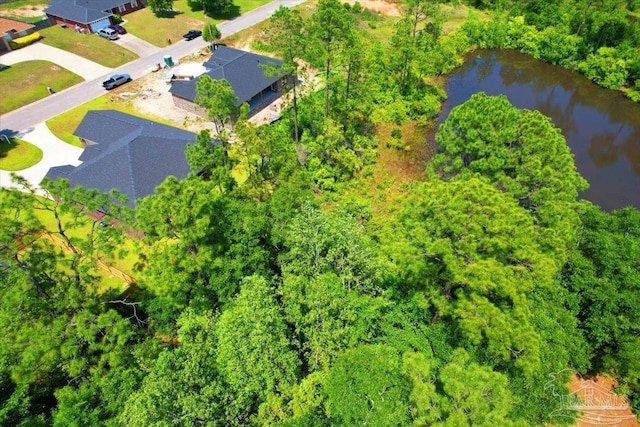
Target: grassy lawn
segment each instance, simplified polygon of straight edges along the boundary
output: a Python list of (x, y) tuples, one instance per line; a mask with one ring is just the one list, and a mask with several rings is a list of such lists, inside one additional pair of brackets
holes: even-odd
[(175, 0), (173, 7), (173, 12), (161, 17), (156, 17), (149, 7), (124, 16), (125, 22), (124, 27), (132, 34), (158, 47), (163, 47), (167, 45), (167, 40), (178, 41), (190, 29), (202, 29), (206, 22), (212, 21), (217, 24), (268, 3), (271, 0), (234, 0), (235, 6), (231, 13), (225, 16), (218, 16), (212, 17), (205, 16), (202, 10), (192, 9), (189, 4), (189, 0)]
[(51, 62), (39, 61), (26, 61), (0, 70), (0, 85), (3, 95), (0, 104), (0, 114), (3, 114), (48, 96), (47, 87), (52, 87), (56, 92), (84, 81), (81, 77)]
[(43, 38), (42, 42), (46, 44), (75, 54), (107, 67), (115, 68), (138, 58), (136, 54), (124, 48), (95, 34), (83, 34), (75, 32), (72, 28), (66, 28), (57, 25), (39, 31)]
[(17, 138), (10, 138), (11, 145), (4, 140), (0, 141), (0, 169), (7, 171), (17, 171), (25, 169), (36, 164), (42, 159), (43, 155), (41, 149), (27, 142)]
[(142, 114), (136, 110), (132, 102), (124, 100), (118, 97), (117, 94), (127, 90), (128, 85), (123, 85), (107, 94), (90, 101), (49, 120), (46, 123), (52, 133), (62, 140), (74, 146), (83, 147), (80, 141), (73, 133), (89, 110), (102, 110), (113, 109), (125, 113), (148, 119), (175, 127), (175, 123), (157, 116)]

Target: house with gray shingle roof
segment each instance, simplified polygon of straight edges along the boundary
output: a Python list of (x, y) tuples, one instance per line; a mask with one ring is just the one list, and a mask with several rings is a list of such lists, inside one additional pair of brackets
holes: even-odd
[(145, 7), (145, 0), (52, 0), (44, 11), (49, 18), (54, 20), (57, 24), (64, 25), (80, 29), (89, 32), (95, 32), (112, 24), (111, 17), (116, 14), (121, 15), (125, 15), (139, 9)]
[[(250, 116), (261, 110), (283, 94), (285, 85), (290, 82), (291, 77), (280, 75), (269, 77), (265, 75), (264, 66), (278, 67), (282, 65), (281, 60), (225, 46), (217, 46), (210, 58), (202, 64), (206, 70), (205, 74), (216, 80), (226, 79), (232, 87), (237, 98), (237, 106), (247, 102), (250, 108)], [(200, 77), (189, 80), (174, 80), (169, 91), (172, 95), (175, 105), (183, 109), (193, 112), (202, 116), (206, 116), (205, 111), (194, 103), (196, 95), (196, 84)]]
[(86, 147), (79, 159), (83, 163), (78, 166), (67, 165), (51, 168), (45, 176), (50, 179), (65, 178), (69, 180), (71, 188), (79, 186), (107, 193), (114, 188), (128, 197), (128, 206), (135, 207), (136, 200), (152, 194), (157, 186), (169, 176), (174, 176), (179, 179), (185, 178), (191, 172), (185, 154), (187, 144), (196, 142), (196, 134), (187, 131), (112, 110), (94, 110), (87, 113), (74, 133)]

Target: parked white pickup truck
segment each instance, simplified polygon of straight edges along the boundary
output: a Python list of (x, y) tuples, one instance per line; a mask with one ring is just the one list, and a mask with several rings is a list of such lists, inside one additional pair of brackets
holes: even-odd
[(102, 83), (102, 85), (106, 90), (110, 90), (123, 84), (131, 81), (132, 80), (129, 74), (117, 74), (112, 76), (107, 80)]

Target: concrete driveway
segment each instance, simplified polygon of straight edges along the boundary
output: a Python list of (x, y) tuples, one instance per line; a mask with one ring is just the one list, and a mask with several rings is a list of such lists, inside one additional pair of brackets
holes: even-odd
[[(15, 136), (26, 141), (40, 148), (43, 152), (43, 158), (39, 163), (29, 168), (14, 173), (25, 178), (34, 187), (38, 188), (41, 181), (51, 167), (67, 165), (70, 164), (76, 166), (82, 163), (78, 159), (84, 149), (66, 143), (55, 136), (48, 128), (45, 123), (41, 123)], [(12, 187), (12, 181), (10, 177), (10, 172), (0, 170), (0, 187)]]
[(69, 52), (38, 42), (20, 49), (3, 54), (0, 58), (0, 64), (7, 65), (13, 65), (22, 62), (36, 60), (45, 60), (56, 64), (80, 76), (86, 80), (91, 80), (106, 74), (113, 69), (101, 65)]
[(151, 44), (131, 34), (127, 33), (128, 34), (119, 35), (119, 39), (112, 41), (115, 43), (137, 54), (140, 58), (144, 58), (157, 53), (161, 51), (162, 49)]

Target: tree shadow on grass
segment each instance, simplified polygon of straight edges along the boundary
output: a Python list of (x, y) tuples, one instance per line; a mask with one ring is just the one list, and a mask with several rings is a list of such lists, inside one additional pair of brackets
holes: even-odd
[(187, 4), (191, 11), (202, 11), (203, 9), (203, 4), (202, 0), (187, 0)]
[[(212, 19), (221, 20), (229, 20), (240, 16), (241, 12), (240, 7), (234, 4), (230, 6), (228, 10), (224, 12), (210, 11), (206, 11), (205, 15)], [(187, 0), (187, 3), (191, 11), (197, 12), (198, 11), (203, 11), (204, 9), (202, 0)]]
[(220, 13), (210, 12), (206, 15), (213, 19), (222, 20), (230, 20), (240, 16), (241, 12), (240, 7), (234, 4), (234, 5), (230, 6), (228, 11), (224, 13)]
[(174, 10), (170, 10), (172, 11), (162, 11), (155, 13), (156, 18), (167, 19), (172, 19), (179, 15), (183, 14), (183, 12)]
[(17, 148), (19, 142), (16, 138), (10, 137), (6, 140), (4, 136), (0, 136), (0, 159), (4, 159), (4, 158), (8, 157), (10, 151), (16, 148)]

